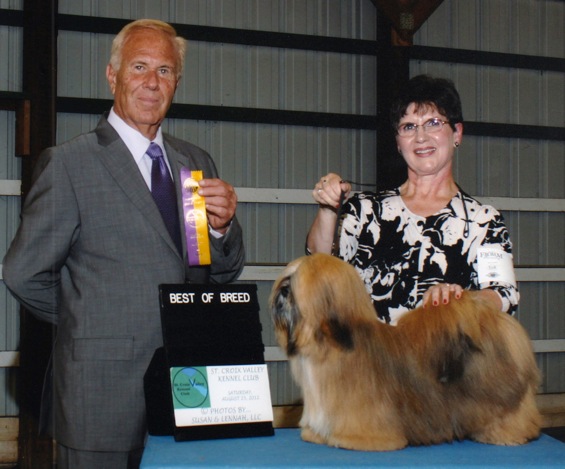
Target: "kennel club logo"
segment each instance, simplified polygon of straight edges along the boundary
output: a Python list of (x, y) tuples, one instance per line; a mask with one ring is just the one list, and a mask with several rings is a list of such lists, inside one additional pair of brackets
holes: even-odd
[(172, 389), (174, 400), (174, 409), (193, 408), (210, 408), (210, 403), (207, 371), (205, 367), (186, 367), (178, 368), (171, 369), (172, 379)]

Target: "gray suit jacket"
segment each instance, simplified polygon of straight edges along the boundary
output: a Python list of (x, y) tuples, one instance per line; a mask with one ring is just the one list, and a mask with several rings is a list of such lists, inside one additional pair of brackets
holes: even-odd
[[(145, 408), (142, 379), (155, 349), (162, 345), (158, 290), (161, 283), (206, 282), (225, 283), (235, 280), (243, 269), (244, 253), (240, 224), (235, 218), (226, 236), (218, 240), (211, 236), (212, 263), (210, 267), (187, 267), (186, 252), (182, 256), (178, 253), (132, 155), (104, 116), (95, 130), (44, 152), (37, 163), (32, 187), (26, 199), (20, 227), (4, 259), (3, 274), (6, 285), (19, 301), (39, 318), (58, 325), (52, 358), (53, 372), (53, 402), (43, 403), (53, 406), (54, 436), (61, 444), (77, 449), (107, 451), (126, 451), (143, 445), (145, 433)], [(165, 146), (180, 198), (179, 174), (181, 166), (203, 170), (205, 177), (217, 177), (217, 171), (209, 155), (194, 145), (165, 135)]]

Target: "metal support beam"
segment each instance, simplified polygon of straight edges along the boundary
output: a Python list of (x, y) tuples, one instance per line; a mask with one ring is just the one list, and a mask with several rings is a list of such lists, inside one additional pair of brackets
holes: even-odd
[(407, 176), (406, 165), (396, 148), (395, 135), (390, 124), (389, 113), (393, 98), (401, 86), (409, 80), (409, 52), (408, 48), (393, 47), (391, 41), (392, 25), (384, 14), (378, 11), (377, 16), (377, 82), (376, 86), (377, 104), (377, 144), (376, 148), (377, 172), (376, 178), (378, 189), (391, 189), (397, 187), (404, 182)]
[[(57, 42), (56, 17), (58, 10), (58, 0), (24, 0), (23, 42), (23, 94), (30, 100), (29, 109), (22, 109), (24, 120), (18, 124), (21, 128), (21, 137), (26, 138), (26, 125), (35, 130), (28, 135), (28, 142), (19, 142), (17, 152), (24, 157), (22, 163), (22, 193), (24, 199), (31, 183), (31, 176), (36, 159), (42, 150), (55, 143), (56, 113), (56, 48)], [(53, 336), (53, 330), (51, 326), (36, 319), (26, 310), (22, 308), (20, 326), (20, 382), (19, 391), (20, 421), (18, 443), (18, 468), (23, 469), (51, 469), (53, 465), (53, 440), (51, 436), (39, 434), (39, 418), (43, 379), (51, 351)]]

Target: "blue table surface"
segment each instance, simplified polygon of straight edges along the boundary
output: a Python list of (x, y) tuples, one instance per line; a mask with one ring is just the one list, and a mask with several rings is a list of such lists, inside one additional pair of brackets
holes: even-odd
[(489, 445), (466, 441), (423, 447), (409, 447), (402, 450), (389, 452), (366, 452), (352, 451), (308, 443), (301, 440), (299, 429), (275, 429), (275, 436), (211, 440), (175, 442), (173, 437), (163, 437), (149, 436), (140, 469), (178, 469), (194, 467), (237, 467), (248, 468), (271, 467), (352, 467), (356, 466), (373, 467), (416, 467), (439, 468), (462, 466), (466, 468), (477, 467), (556, 467), (565, 468), (565, 444), (547, 435), (543, 435), (537, 440), (525, 445), (510, 447)]

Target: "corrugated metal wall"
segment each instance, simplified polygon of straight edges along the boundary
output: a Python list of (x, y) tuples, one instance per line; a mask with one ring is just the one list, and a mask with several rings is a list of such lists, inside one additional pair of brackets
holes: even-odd
[[(0, 256), (3, 256), (14, 234), (19, 221), (19, 215), (20, 207), (19, 198), (14, 196), (14, 181), (20, 180), (21, 166), (19, 159), (14, 158), (15, 136), (15, 113), (10, 111), (0, 111)], [(17, 302), (8, 294), (4, 285), (0, 282), (0, 353), (5, 352), (0, 360), (0, 416), (16, 416), (18, 412), (16, 396), (17, 390), (16, 386), (17, 372), (16, 368), (10, 367), (13, 363), (10, 352), (18, 350), (19, 336), (19, 308)], [(5, 26), (0, 26), (0, 92), (21, 92), (22, 81), (21, 64), (22, 38), (22, 32), (20, 28)], [(0, 0), (0, 8), (21, 8), (21, 1), (17, 2), (4, 0)]]
[[(18, 180), (20, 176), (20, 161), (13, 157), (15, 128), (15, 112), (0, 111), (0, 181), (9, 181)], [(9, 352), (18, 350), (19, 336), (19, 321), (18, 304), (6, 290), (3, 284), (0, 284), (0, 352)], [(19, 221), (19, 215), (20, 209), (19, 198), (11, 195), (4, 195), (6, 191), (0, 190), (0, 238), (0, 256), (4, 254), (14, 234)], [(0, 416), (14, 416), (18, 414), (16, 395), (16, 369), (9, 366), (0, 368)], [(9, 365), (9, 360), (0, 360), (5, 363), (1, 366)], [(9, 358), (9, 353), (4, 356)]]
[[(190, 41), (185, 72), (175, 103), (369, 115), (376, 114), (376, 58), (372, 56)], [(306, 195), (318, 178), (331, 169), (355, 181), (374, 182), (376, 173), (376, 136), (374, 131), (332, 128), (169, 119), (165, 125), (169, 132), (207, 149), (215, 159), (222, 177), (238, 188), (289, 189)], [(154, 17), (176, 23), (370, 40), (376, 38), (376, 12), (371, 0), (144, 0), (101, 1), (59, 0), (59, 13), (118, 18)], [(413, 38), (416, 45), (564, 57), (564, 2), (549, 0), (472, 0), (444, 2)], [(461, 92), (466, 120), (537, 125), (565, 126), (563, 87), (565, 82), (563, 73), (420, 61), (411, 62), (411, 74), (427, 72), (452, 78)], [(565, 150), (563, 142), (466, 136), (458, 153), (456, 178), (469, 193), (485, 197), (504, 197), (565, 199)], [(238, 216), (243, 225), (249, 264), (281, 264), (303, 254), (305, 234), (317, 208), (306, 203), (261, 203), (246, 200), (238, 206)], [(112, 35), (60, 31), (58, 95), (66, 97), (111, 98), (104, 76)], [(565, 265), (564, 212), (506, 211), (505, 215), (515, 244), (517, 265)], [(519, 316), (535, 339), (565, 339), (565, 303), (563, 282), (521, 282), (522, 301)], [(21, 35), (17, 28), (1, 27), (0, 40), (0, 60), (13, 66), (0, 68), (0, 91), (20, 90)], [(17, 179), (19, 168), (13, 153), (13, 112), (0, 113), (0, 134), (9, 136), (0, 145), (0, 179)], [(538, 354), (544, 374), (544, 392), (565, 392), (564, 353)], [(289, 377), (286, 362), (274, 362), (270, 367), (273, 404), (293, 403), (299, 396)], [(98, 116), (59, 113), (57, 138), (60, 142), (93, 128)], [(1, 287), (0, 300), (6, 306), (7, 342), (5, 351), (17, 348), (17, 307)], [(0, 234), (0, 255), (18, 223), (13, 197), (1, 197), (0, 219), (6, 219), (7, 233)], [(271, 280), (252, 280), (258, 283), (265, 343), (268, 347), (276, 345), (266, 304)], [(21, 2), (0, 1), (0, 8), (21, 8)]]

